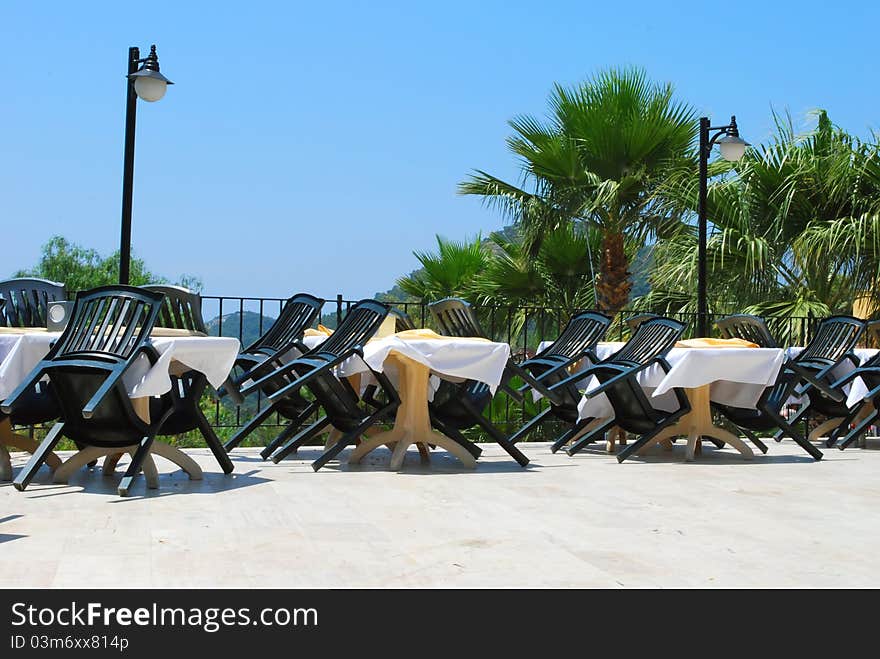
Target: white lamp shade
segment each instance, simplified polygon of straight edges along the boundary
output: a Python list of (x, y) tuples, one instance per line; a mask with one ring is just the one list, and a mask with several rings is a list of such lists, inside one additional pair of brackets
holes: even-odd
[(718, 141), (721, 156), (724, 160), (733, 162), (738, 161), (744, 156), (748, 143), (744, 140), (737, 136), (732, 136), (728, 135)]
[(139, 76), (135, 79), (134, 86), (138, 97), (147, 102), (154, 102), (160, 100), (165, 95), (167, 88), (167, 81), (147, 76)]

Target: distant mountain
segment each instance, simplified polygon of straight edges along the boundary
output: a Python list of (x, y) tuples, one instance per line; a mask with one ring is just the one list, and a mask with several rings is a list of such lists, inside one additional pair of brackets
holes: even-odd
[(227, 314), (221, 317), (216, 317), (206, 322), (209, 336), (224, 336), (238, 338), (244, 348), (261, 336), (271, 325), (275, 321), (274, 317), (262, 315), (255, 312), (247, 311), (242, 313), (238, 312)]

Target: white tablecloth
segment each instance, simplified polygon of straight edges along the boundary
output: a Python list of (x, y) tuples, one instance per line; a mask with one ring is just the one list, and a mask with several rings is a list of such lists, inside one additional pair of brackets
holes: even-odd
[[(393, 351), (426, 366), (432, 371), (432, 381), (429, 395), (433, 395), (439, 383), (439, 377), (456, 380), (474, 380), (488, 384), (493, 394), (500, 384), (511, 351), (507, 344), (478, 339), (449, 337), (440, 339), (417, 337), (401, 337), (396, 334), (368, 341), (364, 348), (364, 359), (352, 358), (343, 363), (338, 370), (339, 376), (348, 376), (373, 370), (386, 373), (394, 383), (398, 377), (392, 365), (385, 363), (388, 357)], [(326, 339), (318, 336), (309, 336), (304, 339), (305, 345), (312, 349)]]
[(494, 395), (500, 383), (511, 351), (507, 344), (468, 338), (445, 338), (441, 339), (421, 338), (403, 338), (393, 335), (368, 342), (364, 348), (364, 360), (349, 360), (340, 372), (347, 375), (367, 370), (363, 362), (374, 370), (387, 373), (392, 380), (396, 379), (396, 373), (391, 365), (385, 362), (392, 351), (427, 366), (433, 374), (431, 393), (437, 389), (437, 376), (460, 380), (475, 380), (487, 384)]
[[(231, 370), (240, 348), (239, 340), (229, 337), (153, 337), (150, 341), (159, 354), (159, 360), (152, 367), (145, 355), (130, 368), (124, 377), (124, 382), (130, 396), (134, 398), (162, 395), (172, 388), (171, 375), (173, 361), (175, 370), (179, 370), (178, 365), (204, 373), (209, 383), (216, 388), (222, 385)], [(30, 332), (23, 334), (0, 334), (0, 400), (4, 399), (26, 378), (41, 359), (48, 353), (51, 343), (59, 338), (60, 332)]]
[[(737, 407), (754, 408), (765, 388), (774, 382), (785, 357), (783, 349), (726, 347), (722, 348), (673, 348), (666, 357), (671, 367), (667, 375), (657, 364), (643, 371), (638, 375), (638, 381), (649, 396), (652, 405), (658, 409), (672, 411), (678, 406), (672, 388), (693, 388), (710, 385), (710, 399), (715, 402)], [(582, 418), (613, 416), (613, 408), (605, 395), (601, 394), (593, 398), (583, 398), (579, 406), (579, 413)], [(596, 353), (603, 360), (621, 348), (622, 342), (605, 342), (599, 344)], [(581, 388), (588, 391), (599, 386), (598, 380), (592, 376), (589, 381), (581, 383)], [(547, 344), (540, 344), (539, 349), (544, 348)]]

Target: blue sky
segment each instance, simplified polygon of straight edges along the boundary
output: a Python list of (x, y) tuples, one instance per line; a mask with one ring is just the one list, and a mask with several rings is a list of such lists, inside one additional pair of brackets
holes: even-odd
[(0, 8), (0, 219), (5, 227), (0, 275), (34, 264), (47, 237), (57, 233), (106, 253), (118, 247), (127, 47), (157, 45), (163, 72), (176, 83), (159, 104), (138, 103), (133, 243), (151, 269), (173, 279), (182, 272), (201, 276), (207, 294), (285, 296), (302, 289), (324, 296), (362, 297), (390, 288), (396, 277), (417, 267), (412, 251), (432, 248), (435, 232), (455, 239), (498, 228), (503, 220), (476, 200), (456, 195), (456, 185), (475, 167), (514, 179), (518, 171), (504, 144), (508, 119), (520, 113), (543, 114), (552, 83), (573, 84), (610, 65), (643, 65), (654, 78), (675, 83), (679, 96), (718, 121), (736, 113), (742, 135), (755, 144), (771, 134), (770, 109), (788, 110), (801, 122), (813, 108), (826, 107), (833, 121), (864, 137), (878, 126), (880, 99), (876, 70), (878, 5), (871, 2), (604, 2), (307, 2), (42, 2), (3, 0)]

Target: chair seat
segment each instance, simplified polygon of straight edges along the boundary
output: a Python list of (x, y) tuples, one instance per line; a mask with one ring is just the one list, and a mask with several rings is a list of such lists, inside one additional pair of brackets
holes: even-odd
[(765, 431), (774, 429), (778, 426), (775, 420), (760, 410), (749, 408), (741, 408), (718, 404), (712, 405), (716, 409), (733, 423), (738, 426), (751, 430)]
[[(52, 421), (60, 417), (60, 410), (51, 391), (51, 384), (46, 382), (39, 382), (35, 388), (24, 393), (11, 419), (13, 425), (36, 425)], [(1, 413), (0, 420), (5, 416)]]

